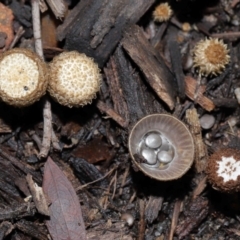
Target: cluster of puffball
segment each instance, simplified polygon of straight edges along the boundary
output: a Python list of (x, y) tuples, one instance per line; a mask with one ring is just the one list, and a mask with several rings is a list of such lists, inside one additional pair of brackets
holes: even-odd
[(39, 99), (48, 91), (55, 100), (61, 104), (70, 107), (76, 107), (83, 106), (91, 102), (96, 97), (96, 93), (99, 91), (101, 82), (101, 75), (97, 64), (89, 57), (76, 51), (64, 52), (55, 57), (50, 64), (47, 65), (37, 54), (29, 50), (21, 48), (15, 48), (0, 55), (0, 96), (3, 101), (10, 105), (17, 107), (24, 107), (32, 104)]

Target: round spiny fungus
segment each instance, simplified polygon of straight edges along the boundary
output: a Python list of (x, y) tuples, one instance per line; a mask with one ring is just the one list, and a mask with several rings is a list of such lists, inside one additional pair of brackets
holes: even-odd
[(240, 151), (236, 149), (230, 148), (225, 148), (215, 152), (215, 153), (210, 156), (207, 168), (206, 170), (209, 182), (210, 182), (215, 189), (220, 191), (227, 192), (235, 192), (240, 191)]
[(48, 80), (47, 66), (35, 53), (29, 50), (21, 48), (15, 48), (4, 53), (0, 55), (0, 95), (3, 101), (11, 105), (18, 107), (22, 107), (30, 105), (36, 101), (40, 99), (41, 96), (45, 94), (47, 86)]
[(57, 56), (53, 60), (50, 64), (50, 76), (48, 90), (51, 96), (57, 101), (61, 104), (70, 107), (76, 107), (83, 106), (89, 103), (91, 103), (92, 99), (96, 97), (96, 93), (99, 91), (101, 82), (101, 76), (100, 71), (96, 63), (92, 59), (88, 57), (84, 54), (79, 53), (76, 51), (69, 52), (64, 52)]
[(168, 3), (162, 3), (158, 5), (155, 9), (153, 13), (153, 15), (154, 21), (159, 22), (163, 22), (169, 20), (172, 14), (172, 10)]
[(209, 38), (211, 39), (207, 39), (199, 41), (196, 45), (193, 52), (194, 54), (193, 60), (194, 62), (194, 67), (198, 69), (200, 74), (206, 76), (211, 75), (215, 75), (215, 76), (223, 72), (223, 71), (230, 60), (230, 56), (228, 54), (229, 50), (227, 49), (227, 45), (222, 42), (224, 41), (217, 39), (213, 39)]

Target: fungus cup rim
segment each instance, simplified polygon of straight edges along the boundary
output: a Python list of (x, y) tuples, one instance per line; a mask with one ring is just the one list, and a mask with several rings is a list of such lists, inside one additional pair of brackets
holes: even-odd
[[(192, 165), (194, 160), (195, 150), (194, 141), (191, 133), (185, 124), (177, 118), (167, 114), (152, 114), (144, 117), (137, 122), (133, 127), (129, 135), (128, 142), (128, 147), (131, 158), (141, 171), (148, 176), (154, 179), (164, 181), (175, 180), (181, 177), (190, 169)], [(133, 138), (137, 139), (141, 136), (140, 138), (150, 131), (157, 131), (166, 137), (173, 146), (175, 153), (173, 160), (166, 169), (156, 169), (144, 167), (141, 163), (140, 165), (135, 159), (134, 154), (138, 152), (136, 151), (137, 147), (136, 142), (134, 145)], [(163, 133), (159, 130), (156, 129), (156, 127), (150, 128), (146, 131), (146, 129), (144, 130), (142, 125), (151, 120), (155, 120), (159, 118), (162, 118), (163, 124), (172, 123), (175, 125), (173, 126), (167, 126)], [(173, 131), (177, 131), (176, 127), (181, 127), (178, 130), (181, 133), (176, 133), (179, 136), (176, 136), (178, 143), (173, 140), (175, 133), (168, 134), (167, 135), (167, 130)], [(182, 141), (182, 143), (186, 143), (188, 146), (186, 149), (184, 146), (179, 149), (177, 148), (180, 146), (179, 142)], [(185, 134), (184, 138), (179, 137), (180, 134)], [(137, 131), (143, 132), (138, 134), (137, 133), (138, 137), (135, 136)], [(181, 158), (185, 156), (185, 161)], [(140, 130), (136, 128), (141, 126)], [(158, 120), (158, 125), (160, 122)]]

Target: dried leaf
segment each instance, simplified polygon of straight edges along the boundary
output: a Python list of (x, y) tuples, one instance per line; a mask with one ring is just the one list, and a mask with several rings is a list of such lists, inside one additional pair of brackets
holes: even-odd
[(85, 240), (86, 238), (85, 225), (82, 217), (82, 213), (79, 201), (74, 189), (70, 182), (57, 165), (53, 162), (50, 156), (45, 164), (43, 184), (43, 188), (44, 192), (48, 197), (51, 202), (50, 209), (50, 219), (47, 223), (47, 226), (53, 240), (63, 240), (67, 239), (72, 240)]
[(93, 164), (103, 160), (110, 160), (113, 156), (113, 151), (110, 150), (109, 145), (102, 140), (102, 138), (98, 137), (96, 137), (85, 145), (80, 145), (73, 151), (73, 155), (79, 158), (82, 158), (87, 160), (88, 162)]

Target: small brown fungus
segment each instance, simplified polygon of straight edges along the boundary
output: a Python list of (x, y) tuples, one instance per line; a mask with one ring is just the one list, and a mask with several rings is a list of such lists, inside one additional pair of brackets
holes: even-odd
[(75, 51), (69, 52), (64, 52), (55, 57), (50, 64), (50, 76), (48, 90), (51, 96), (58, 102), (63, 105), (70, 107), (78, 107), (83, 106), (89, 103), (96, 97), (96, 93), (99, 91), (101, 82), (101, 76), (100, 71), (97, 64), (90, 58), (85, 55)]
[(207, 39), (199, 41), (196, 45), (193, 51), (194, 55), (193, 59), (194, 63), (194, 68), (198, 69), (200, 74), (206, 76), (212, 75), (216, 76), (224, 71), (225, 67), (229, 62), (230, 61), (230, 57), (228, 53), (229, 51), (226, 44), (224, 44), (222, 40), (209, 38), (211, 39)]
[(17, 107), (21, 107), (28, 106), (40, 99), (41, 96), (45, 94), (48, 82), (48, 74), (47, 67), (43, 60), (40, 59), (37, 54), (29, 50), (22, 48), (17, 48), (7, 51), (0, 55), (0, 95), (3, 101), (9, 104)]
[[(165, 181), (177, 179), (186, 173), (192, 165), (194, 158), (194, 144), (192, 136), (190, 132), (184, 124), (184, 123), (172, 116), (165, 114), (153, 114), (145, 117), (138, 121), (133, 128), (129, 136), (128, 145), (131, 157), (133, 161), (143, 173), (155, 179)], [(135, 157), (138, 156), (145, 160), (144, 161), (140, 161)]]
[(154, 21), (159, 22), (163, 22), (169, 20), (172, 14), (172, 10), (168, 3), (162, 3), (158, 5), (155, 9), (153, 13), (153, 15)]
[(240, 191), (240, 150), (235, 149), (231, 148), (224, 148), (217, 151), (211, 155), (209, 159), (208, 164), (206, 171), (208, 178), (208, 180), (213, 187), (214, 189), (225, 192), (236, 192)]

